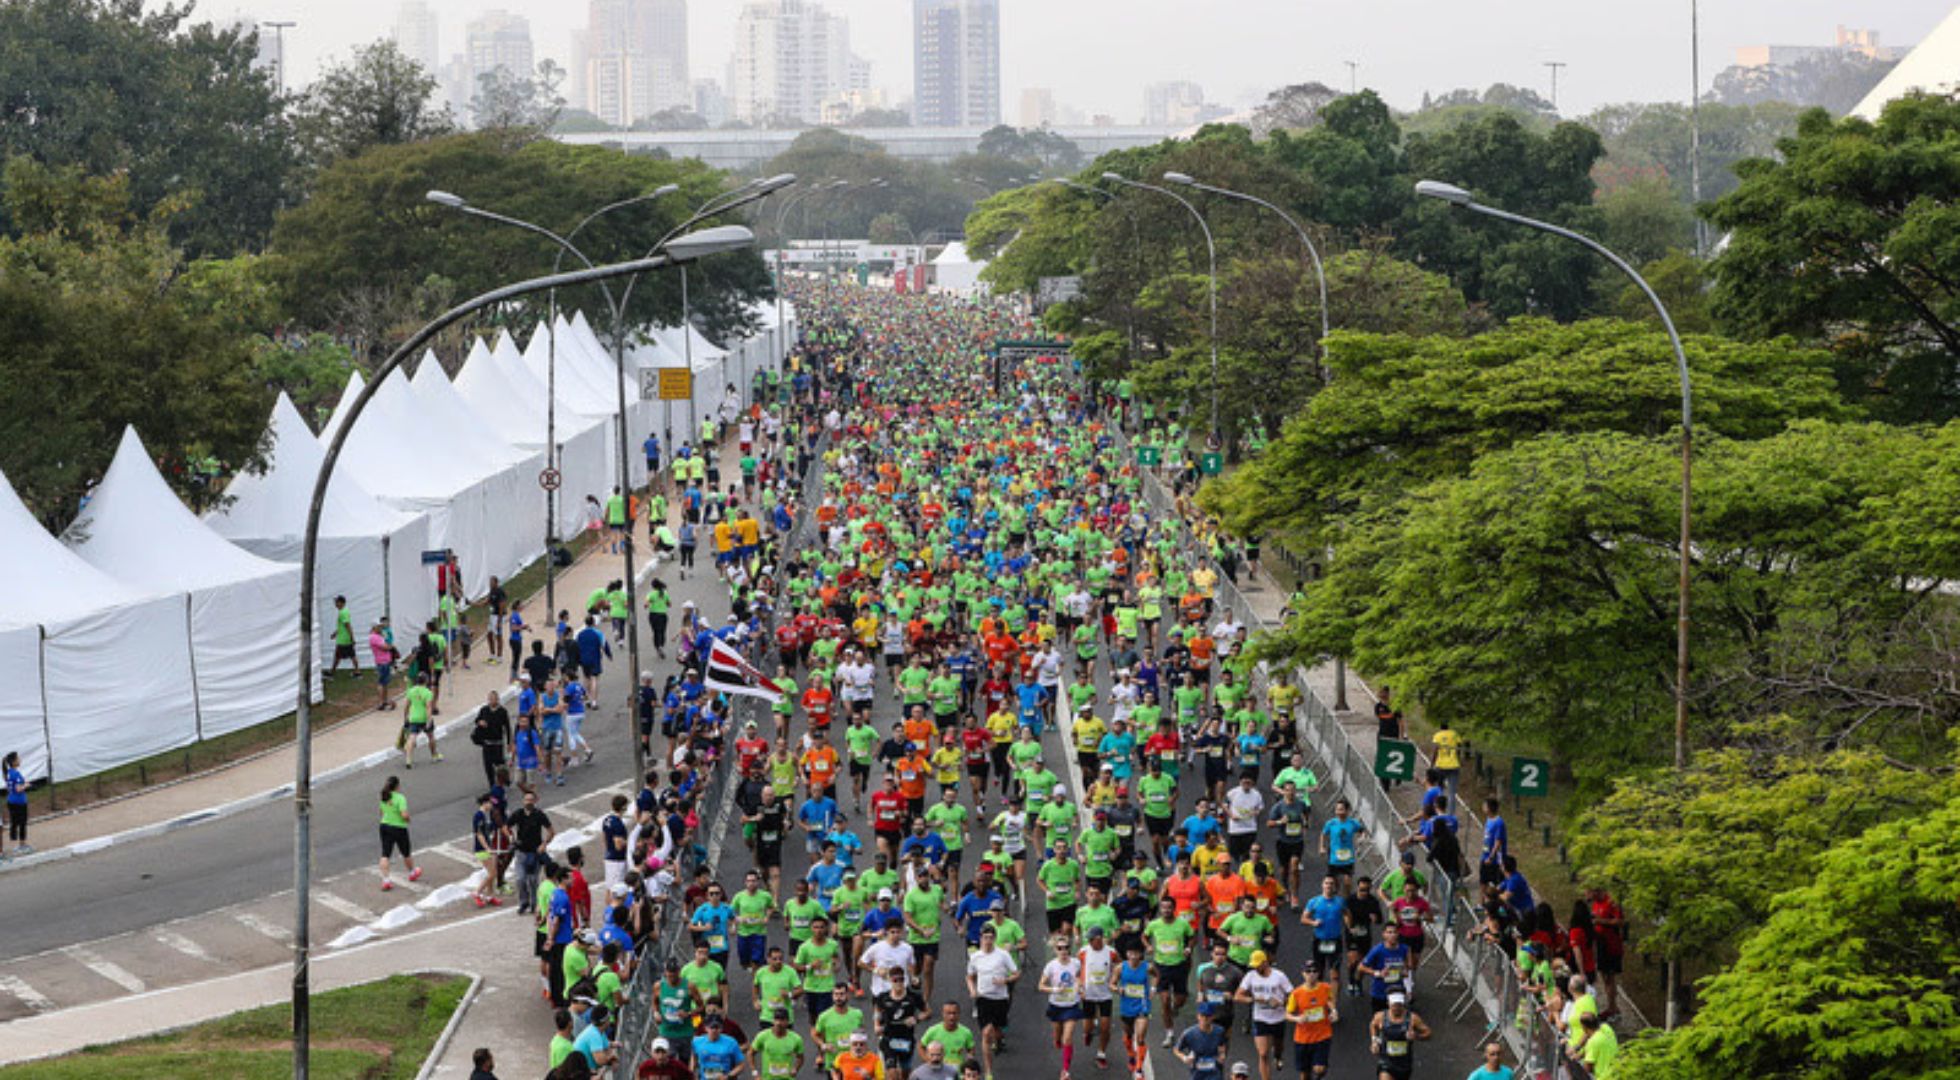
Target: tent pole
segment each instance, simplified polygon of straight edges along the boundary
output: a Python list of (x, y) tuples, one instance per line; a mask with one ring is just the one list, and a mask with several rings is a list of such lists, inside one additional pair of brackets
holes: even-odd
[(44, 746), (46, 755), (51, 812), (57, 809), (54, 761), (52, 750), (51, 724), (47, 690), (46, 643), (48, 635), (45, 625), (37, 625), (39, 640), (37, 655), (39, 670), (39, 685), (44, 731)]
[(187, 647), (193, 697), (195, 731), (196, 741), (202, 742), (204, 737), (202, 731), (201, 696), (198, 687), (198, 676), (195, 658), (195, 641), (192, 623), (192, 596), (188, 591), (184, 598), (184, 607)]
[(383, 618), (387, 619), (392, 629), (393, 623), (392, 617), (391, 574), (391, 535), (384, 533), (381, 538), (383, 601)]

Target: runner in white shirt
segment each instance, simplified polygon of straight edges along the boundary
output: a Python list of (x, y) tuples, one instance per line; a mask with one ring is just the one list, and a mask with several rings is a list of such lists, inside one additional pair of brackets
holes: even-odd
[(980, 1028), (980, 1052), (984, 1075), (993, 1075), (993, 1058), (1009, 1016), (1011, 987), (1020, 976), (1018, 965), (1009, 953), (996, 947), (996, 930), (989, 927), (982, 930), (978, 951), (969, 952), (966, 980), (967, 991), (975, 1002), (977, 1024)]
[(1113, 1006), (1115, 969), (1119, 960), (1115, 951), (1106, 944), (1104, 927), (1096, 926), (1088, 932), (1088, 945), (1078, 952), (1077, 961), (1081, 973), (1084, 1020), (1084, 1045), (1095, 1044), (1098, 1068), (1108, 1068), (1107, 1050), (1111, 1029), (1111, 1015)]
[(1069, 1080), (1074, 1052), (1073, 1035), (1077, 1022), (1083, 1017), (1080, 960), (1069, 954), (1069, 940), (1066, 934), (1056, 934), (1050, 941), (1050, 947), (1056, 958), (1049, 961), (1041, 973), (1037, 989), (1048, 996), (1047, 1016), (1052, 1025), (1055, 1047), (1060, 1050), (1062, 1058), (1061, 1080)]
[(1257, 949), (1251, 954), (1252, 967), (1242, 978), (1234, 996), (1237, 1001), (1251, 1003), (1254, 1040), (1261, 1080), (1272, 1080), (1274, 1060), (1287, 1029), (1285, 1003), (1293, 988), (1291, 981), (1284, 973), (1272, 967), (1267, 952)]
[(1257, 789), (1252, 776), (1242, 776), (1237, 786), (1227, 790), (1225, 797), (1228, 813), (1226, 827), (1228, 848), (1234, 861), (1245, 859), (1254, 840), (1266, 805), (1264, 797)]

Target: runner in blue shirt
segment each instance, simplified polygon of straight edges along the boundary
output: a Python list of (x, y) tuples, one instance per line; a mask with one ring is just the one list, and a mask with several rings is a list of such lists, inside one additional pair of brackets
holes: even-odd
[(1335, 817), (1324, 823), (1318, 849), (1327, 859), (1327, 873), (1340, 883), (1343, 895), (1351, 895), (1359, 837), (1367, 833), (1366, 828), (1350, 816), (1351, 808), (1346, 798), (1336, 800), (1334, 809)]
[(708, 1017), (705, 1023), (706, 1033), (695, 1037), (691, 1041), (696, 1075), (703, 1080), (721, 1080), (736, 1071), (747, 1060), (738, 1042), (723, 1033), (723, 1021), (719, 1015)]
[(1411, 967), (1410, 952), (1407, 946), (1400, 943), (1398, 930), (1392, 924), (1384, 927), (1381, 942), (1373, 947), (1362, 960), (1359, 971), (1370, 978), (1370, 995), (1372, 1009), (1378, 1012), (1386, 1008), (1388, 995), (1392, 992), (1404, 992)]
[(1312, 957), (1315, 969), (1325, 978), (1331, 970), (1338, 975), (1345, 924), (1346, 901), (1338, 893), (1336, 879), (1330, 875), (1324, 878), (1320, 895), (1308, 900), (1303, 909), (1302, 922), (1312, 926), (1313, 950)]

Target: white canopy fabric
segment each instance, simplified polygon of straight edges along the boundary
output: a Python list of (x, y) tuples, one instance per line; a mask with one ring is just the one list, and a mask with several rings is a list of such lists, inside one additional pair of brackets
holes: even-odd
[(508, 436), (495, 430), (482, 415), (474, 411), (457, 391), (432, 352), (426, 353), (410, 384), (424, 410), (435, 415), (456, 444), (477, 460), (495, 465), (533, 465), (540, 469), (544, 466), (541, 453), (519, 450)]
[[(542, 453), (546, 443), (546, 394), (524, 366), (499, 364), (480, 340), (473, 345), (454, 383), (455, 390), (498, 434), (525, 449)], [(555, 419), (562, 479), (558, 503), (558, 536), (573, 536), (583, 523), (584, 494), (599, 495), (610, 488), (614, 466), (607, 437), (608, 423), (561, 406)]]
[(1886, 104), (1915, 90), (1923, 90), (1938, 94), (1952, 92), (1960, 82), (1960, 6), (1956, 6), (1941, 23), (1905, 56), (1851, 111), (1850, 115), (1873, 121), (1878, 119)]
[[(612, 354), (598, 339), (580, 314), (575, 321), (568, 322), (561, 317), (557, 324), (557, 344), (560, 380), (565, 379), (568, 366), (573, 371), (572, 380), (587, 388), (587, 401), (604, 401), (604, 414), (610, 420), (618, 416), (619, 388), (617, 370)], [(627, 375), (625, 429), (629, 453), (627, 459), (629, 482), (636, 487), (644, 485), (646, 479), (644, 457), (639, 448), (646, 434), (656, 428), (653, 419), (658, 413), (657, 402), (641, 402), (637, 373), (629, 367)], [(552, 336), (541, 321), (534, 329), (526, 354), (526, 360)], [(616, 460), (618, 432), (615, 420), (608, 436)], [(614, 460), (611, 474), (617, 476), (618, 466)]]
[[(335, 596), (345, 596), (363, 658), (367, 628), (385, 615), (395, 627), (420, 628), (435, 610), (434, 573), (420, 564), (420, 552), (429, 547), (427, 515), (389, 508), (365, 489), (347, 468), (337, 469), (323, 503), (316, 563), (316, 630), (321, 656), (332, 657)], [(283, 392), (274, 405), (269, 423), (272, 450), (265, 472), (235, 477), (225, 491), (230, 503), (206, 515), (206, 525), (238, 546), (265, 558), (298, 563), (314, 484), (326, 451)]]
[[(535, 497), (536, 467), (525, 476), (523, 466), (498, 466), (475, 460), (458, 447), (439, 415), (424, 408), (399, 371), (394, 372), (375, 395), (344, 446), (341, 465), (391, 507), (428, 513), (430, 547), (456, 552), (467, 597), (482, 597), (492, 575), (507, 577), (542, 552), (543, 502)], [(361, 385), (358, 374), (349, 383), (322, 438), (333, 436)]]
[(299, 566), (261, 558), (230, 543), (194, 516), (163, 480), (133, 427), (126, 427), (116, 454), (87, 507), (64, 534), (69, 546), (88, 563), (130, 587), (184, 596), (194, 672), (193, 718), (198, 739), (241, 729), (293, 711), (297, 678)]
[(189, 636), (183, 597), (127, 586), (93, 567), (46, 532), (0, 474), (0, 605), (0, 710), (0, 747), (21, 752), (23, 772), (29, 779), (84, 776), (191, 743), (196, 736)]
[(986, 266), (986, 262), (976, 262), (970, 258), (962, 242), (955, 241), (948, 244), (932, 262), (935, 284), (939, 289), (964, 294), (974, 292), (981, 287), (979, 276)]

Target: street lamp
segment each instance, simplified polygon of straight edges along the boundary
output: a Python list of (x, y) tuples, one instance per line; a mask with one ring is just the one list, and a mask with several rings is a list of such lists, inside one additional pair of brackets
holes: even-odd
[[(1199, 182), (1185, 173), (1167, 172), (1163, 178), (1168, 182), (1183, 185), (1261, 206), (1286, 220), (1294, 229), (1309, 256), (1318, 282), (1321, 332), (1317, 350), (1323, 382), (1328, 376), (1325, 351), (1327, 338), (1331, 332), (1327, 282), (1322, 261), (1307, 231), (1299, 221), (1271, 202), (1255, 196)], [(1346, 690), (1346, 665), (1344, 656), (1336, 656), (1335, 661), (1335, 711), (1344, 712), (1349, 708)]]
[(1682, 436), (1681, 445), (1680, 520), (1675, 706), (1674, 763), (1677, 769), (1686, 766), (1687, 702), (1690, 635), (1691, 499), (1692, 463), (1692, 400), (1689, 369), (1679, 335), (1668, 311), (1653, 289), (1628, 262), (1598, 242), (1579, 233), (1552, 224), (1483, 205), (1461, 187), (1425, 179), (1416, 185), (1417, 194), (1492, 218), (1547, 232), (1583, 245), (1613, 264), (1636, 284), (1655, 308), (1667, 333), (1674, 354), (1680, 384)]
[[(611, 211), (660, 198), (679, 190), (678, 185), (669, 183), (637, 196), (617, 201), (587, 215), (567, 234), (562, 236), (537, 224), (474, 207), (463, 197), (441, 190), (430, 190), (425, 197), (428, 201), (473, 216), (524, 230), (550, 239), (559, 248), (553, 263), (553, 275), (560, 272), (564, 253), (571, 250), (588, 268), (594, 264), (573, 245), (573, 239), (590, 222)], [(547, 466), (556, 471), (559, 467), (561, 449), (555, 439), (556, 395), (556, 290), (548, 291), (546, 432)], [(555, 561), (553, 556), (557, 543), (557, 495), (555, 489), (547, 488), (545, 587), (548, 610), (555, 613)], [(623, 427), (625, 420), (623, 414), (618, 421)]]
[(1321, 338), (1317, 351), (1322, 361), (1322, 373), (1325, 378), (1325, 339), (1331, 334), (1327, 282), (1322, 261), (1316, 248), (1303, 224), (1275, 204), (1256, 196), (1200, 182), (1185, 173), (1166, 172), (1162, 178), (1167, 182), (1192, 187), (1196, 189), (1258, 205), (1278, 215), (1292, 226), (1310, 258), (1318, 283), (1320, 304)]
[(1217, 302), (1216, 251), (1212, 234), (1202, 214), (1187, 200), (1166, 188), (1128, 179), (1113, 171), (1107, 171), (1101, 174), (1104, 180), (1160, 194), (1173, 199), (1187, 210), (1198, 224), (1206, 240), (1209, 263), (1210, 346), (1211, 360), (1211, 415), (1210, 419), (1211, 437), (1214, 443), (1221, 438), (1219, 419), (1219, 380)]
[(820, 192), (848, 184), (849, 180), (826, 178), (817, 181), (811, 186), (785, 199), (779, 207), (775, 224), (776, 242), (775, 291), (777, 354), (778, 371), (786, 364), (787, 336), (782, 313), (784, 262), (788, 241), (786, 230), (787, 215), (796, 203)]
[(312, 643), (319, 534), (325, 498), (335, 467), (352, 429), (384, 381), (440, 331), (474, 312), (512, 299), (561, 286), (583, 285), (641, 273), (748, 244), (752, 239), (745, 228), (723, 227), (688, 236), (645, 258), (531, 279), (491, 290), (448, 311), (414, 333), (391, 353), (356, 397), (329, 440), (314, 485), (303, 535), (298, 618), (295, 781), (293, 791), (295, 819), (295, 936), (292, 990), (293, 1024), (293, 1074), (296, 1080), (306, 1080), (310, 1072), (310, 921), (311, 877), (311, 683), (315, 658)]

